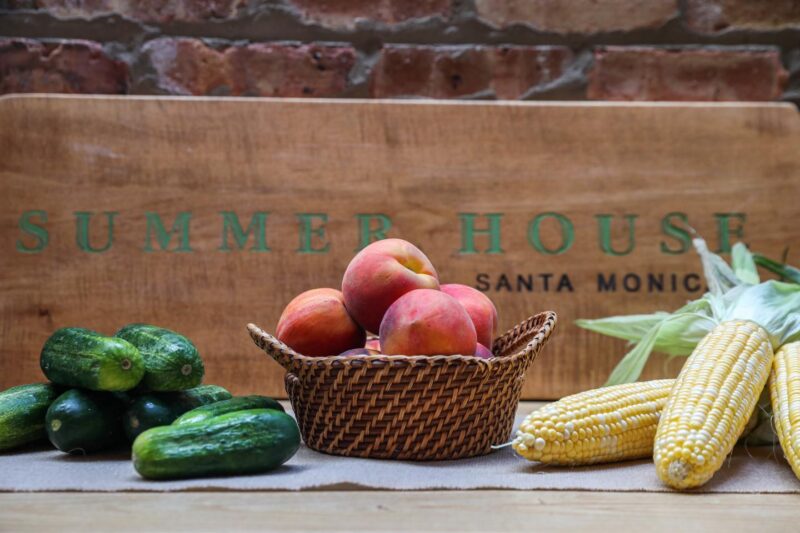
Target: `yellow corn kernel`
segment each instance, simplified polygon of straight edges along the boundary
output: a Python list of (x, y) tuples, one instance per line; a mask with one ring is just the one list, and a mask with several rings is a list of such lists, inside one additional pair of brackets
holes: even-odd
[(772, 406), (774, 427), (785, 456), (796, 476), (800, 479), (800, 341), (785, 344), (776, 352), (769, 379), (770, 402)]
[(741, 434), (754, 410), (759, 396), (766, 383), (772, 363), (773, 352), (768, 333), (760, 326), (750, 321), (729, 321), (721, 324), (706, 335), (686, 361), (669, 396), (658, 426), (654, 449), (654, 460), (658, 476), (668, 486), (680, 489), (696, 487), (706, 483), (720, 467)]
[(617, 385), (587, 391), (563, 398), (531, 413), (522, 423), (513, 442), (513, 447), (517, 453), (529, 460), (556, 465), (581, 465), (626, 460), (647, 457), (652, 454), (654, 438), (660, 414), (675, 380), (667, 379)]

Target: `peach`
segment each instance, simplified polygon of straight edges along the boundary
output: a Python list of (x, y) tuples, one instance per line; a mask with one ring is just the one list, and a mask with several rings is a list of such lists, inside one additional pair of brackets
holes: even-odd
[(378, 351), (366, 348), (355, 348), (343, 352), (338, 355), (344, 356), (359, 355), (380, 355), (380, 352)]
[(342, 290), (346, 307), (359, 324), (370, 332), (377, 333), (386, 310), (400, 297), (415, 289), (439, 289), (438, 275), (429, 259), (415, 245), (400, 239), (386, 239), (372, 243), (359, 252), (350, 262), (343, 277)]
[(493, 357), (491, 350), (482, 344), (478, 343), (474, 355), (479, 358), (488, 359)]
[(364, 347), (366, 333), (347, 311), (342, 293), (333, 288), (320, 288), (310, 290), (300, 294), (287, 305), (279, 319), (276, 331), (277, 338), (299, 353), (308, 356), (336, 355), (350, 349)]
[(471, 318), (476, 330), (478, 342), (485, 346), (491, 346), (497, 333), (498, 323), (498, 316), (496, 308), (491, 300), (483, 293), (469, 286), (460, 284), (446, 284), (441, 286), (441, 291), (453, 297), (464, 307)]
[(475, 353), (477, 343), (475, 328), (467, 312), (456, 299), (440, 291), (432, 289), (418, 289), (409, 292), (402, 296), (389, 307), (380, 326), (380, 341), (384, 354), (397, 355), (449, 355), (462, 354), (471, 355)]
[(370, 349), (375, 351), (380, 352), (381, 348), (379, 339), (375, 338), (372, 338), (367, 340), (364, 347), (367, 349)]

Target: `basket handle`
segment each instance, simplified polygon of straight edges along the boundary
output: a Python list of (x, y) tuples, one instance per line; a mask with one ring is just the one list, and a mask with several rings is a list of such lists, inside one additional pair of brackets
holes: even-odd
[(285, 344), (273, 336), (263, 330), (254, 324), (250, 323), (247, 326), (249, 334), (256, 345), (263, 350), (287, 371), (291, 371), (296, 367), (296, 361), (303, 357)]
[(554, 330), (557, 320), (557, 314), (553, 311), (544, 311), (518, 324), (494, 341), (493, 346), (494, 353), (513, 357), (523, 356), (526, 360), (525, 364), (526, 368), (534, 359)]

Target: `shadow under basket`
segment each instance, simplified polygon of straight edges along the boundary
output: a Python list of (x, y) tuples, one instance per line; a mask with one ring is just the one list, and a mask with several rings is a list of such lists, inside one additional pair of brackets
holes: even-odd
[(477, 456), (489, 453), (492, 446), (507, 442), (510, 438), (526, 371), (552, 332), (557, 318), (555, 312), (547, 311), (531, 317), (511, 329), (493, 343), (494, 358), (482, 359), (471, 356), (423, 356), (383, 355), (311, 357), (300, 355), (274, 337), (252, 324), (247, 327), (255, 343), (286, 369), (285, 384), (303, 439), (310, 448), (324, 453), (354, 457), (408, 460), (444, 460)]

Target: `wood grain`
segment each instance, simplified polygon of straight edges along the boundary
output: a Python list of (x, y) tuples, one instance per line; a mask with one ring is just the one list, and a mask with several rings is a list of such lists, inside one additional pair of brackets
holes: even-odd
[(605, 532), (610, 531), (687, 532), (702, 531), (771, 532), (796, 531), (800, 516), (795, 495), (725, 494), (624, 493), (559, 491), (504, 491), (388, 492), (362, 491), (355, 492), (249, 493), (220, 493), (214, 492), (169, 494), (121, 493), (114, 494), (78, 493), (0, 494), (0, 532), (86, 531), (99, 528), (117, 531), (271, 531), (294, 532), (329, 531), (429, 531), (446, 532), (485, 531), (529, 531), (545, 529), (549, 532)]
[[(787, 245), (800, 246), (797, 196), (800, 191), (800, 122), (789, 104), (689, 105), (498, 103), (455, 103), (25, 96), (0, 98), (0, 387), (39, 379), (38, 354), (43, 341), (57, 326), (80, 325), (110, 333), (129, 321), (151, 322), (181, 331), (194, 340), (207, 362), (207, 380), (243, 393), (284, 394), (281, 369), (250, 342), (244, 325), (251, 321), (271, 331), (283, 306), (299, 291), (318, 286), (337, 286), (347, 262), (359, 244), (357, 213), (383, 213), (394, 222), (389, 234), (415, 241), (429, 254), (444, 280), (476, 285), (476, 275), (534, 275), (533, 292), (492, 291), (504, 328), (537, 311), (551, 308), (560, 314), (559, 330), (531, 368), (523, 393), (525, 397), (556, 397), (601, 384), (624, 351), (624, 344), (578, 330), (570, 324), (576, 318), (674, 308), (695, 295), (686, 291), (597, 293), (597, 273), (685, 274), (701, 271), (693, 253), (662, 254), (661, 243), (673, 248), (681, 243), (662, 232), (662, 218), (678, 211), (716, 247), (719, 239), (715, 213), (746, 213), (743, 238), (757, 250), (778, 256)], [(462, 239), (459, 213), (502, 213), (502, 254), (461, 254)], [(574, 244), (564, 253), (552, 256), (536, 250), (527, 237), (532, 219), (548, 211), (564, 215), (574, 226)], [(146, 253), (146, 211), (160, 214), (167, 229), (183, 211), (191, 213), (189, 252), (155, 251)], [(243, 250), (220, 251), (223, 228), (220, 211), (235, 211), (246, 229), (254, 212), (266, 211), (266, 252), (252, 252), (252, 237)], [(76, 241), (76, 212), (92, 212), (90, 244), (102, 248), (106, 239), (105, 211), (116, 211), (113, 247), (102, 253), (81, 252)], [(634, 251), (624, 256), (609, 255), (600, 250), (597, 215), (614, 215), (610, 242), (620, 251), (628, 241), (623, 215), (636, 214)], [(300, 253), (302, 224), (297, 213), (327, 213), (324, 238), (313, 237), (312, 246), (330, 245), (329, 253)], [(47, 221), (31, 219), (48, 230), (49, 243), (38, 253), (19, 252), (40, 242), (20, 227), (20, 216), (34, 209), (47, 212)], [(569, 274), (574, 292), (543, 291), (541, 274)], [(561, 243), (558, 223), (550, 217), (541, 224), (541, 244), (553, 250)], [(654, 358), (646, 377), (675, 373), (680, 363)], [(475, 237), (479, 253), (489, 245), (487, 236)]]

